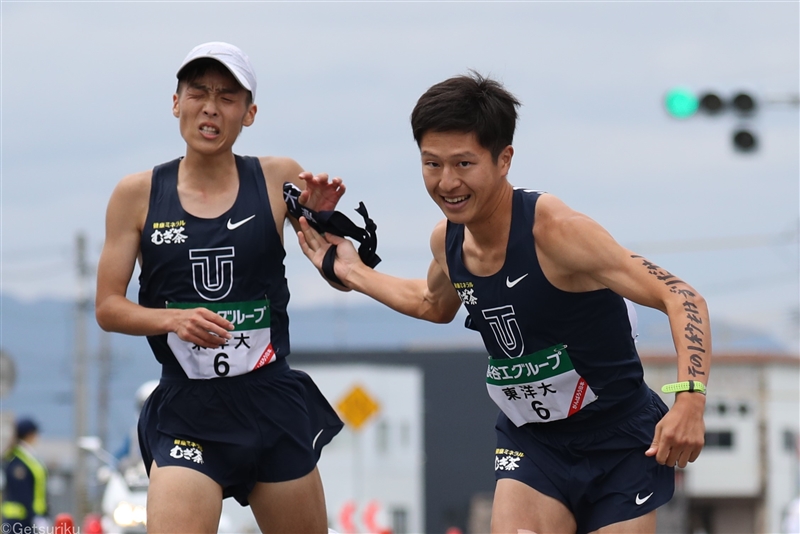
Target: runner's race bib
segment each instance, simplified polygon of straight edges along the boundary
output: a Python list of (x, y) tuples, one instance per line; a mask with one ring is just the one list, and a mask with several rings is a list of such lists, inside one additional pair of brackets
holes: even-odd
[(177, 309), (192, 309), (201, 307), (209, 309), (234, 324), (233, 337), (220, 347), (214, 349), (206, 348), (182, 340), (173, 331), (167, 335), (168, 344), (184, 371), (190, 379), (207, 379), (236, 376), (250, 372), (275, 361), (275, 353), (271, 344), (270, 315), (270, 306), (267, 300), (233, 303), (168, 303), (166, 308)]
[(518, 427), (528, 423), (537, 423), (548, 422), (567, 418), (597, 399), (597, 395), (589, 388), (588, 384), (575, 370), (566, 350), (566, 345), (561, 344), (536, 352), (530, 355), (512, 359), (489, 359), (486, 381), (489, 395), (511, 421)]

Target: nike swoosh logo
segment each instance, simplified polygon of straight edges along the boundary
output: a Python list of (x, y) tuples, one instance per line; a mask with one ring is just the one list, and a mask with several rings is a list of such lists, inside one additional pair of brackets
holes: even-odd
[(234, 230), (254, 218), (256, 215), (254, 214), (247, 218), (242, 220), (235, 223), (232, 223), (230, 217), (227, 223), (227, 229), (230, 230)]
[(653, 494), (653, 492), (652, 492), (644, 498), (640, 498), (638, 492), (635, 499), (636, 505), (641, 505), (647, 501)]
[(526, 274), (512, 281), (507, 277), (506, 284), (508, 288), (512, 288), (513, 287), (526, 277), (527, 277), (529, 273), (526, 273)]
[(317, 440), (324, 430), (325, 429), (321, 429), (317, 434), (314, 439), (312, 443), (312, 449), (314, 449), (316, 444)]

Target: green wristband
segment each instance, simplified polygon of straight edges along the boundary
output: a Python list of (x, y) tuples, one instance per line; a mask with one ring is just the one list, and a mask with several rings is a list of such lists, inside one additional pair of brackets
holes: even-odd
[(698, 392), (706, 396), (706, 387), (702, 382), (691, 380), (680, 382), (667, 384), (662, 387), (661, 391), (665, 393), (694, 392)]

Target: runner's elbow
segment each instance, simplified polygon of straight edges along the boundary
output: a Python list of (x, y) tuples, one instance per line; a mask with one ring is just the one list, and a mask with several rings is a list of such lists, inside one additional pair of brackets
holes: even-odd
[(96, 321), (98, 325), (103, 331), (110, 332), (112, 331), (112, 327), (110, 319), (103, 306), (98, 304), (95, 311), (95, 315)]
[(446, 324), (452, 322), (458, 310), (457, 308), (454, 310), (445, 309), (440, 307), (431, 307), (421, 318), (437, 324)]
[(707, 303), (704, 297), (698, 293), (696, 293), (695, 296), (694, 301), (695, 305), (704, 310), (705, 310), (707, 313), (708, 309)]
[(113, 304), (107, 299), (97, 299), (95, 305), (95, 316), (98, 326), (103, 330), (107, 332), (112, 332), (116, 331), (115, 324), (115, 315), (113, 308)]

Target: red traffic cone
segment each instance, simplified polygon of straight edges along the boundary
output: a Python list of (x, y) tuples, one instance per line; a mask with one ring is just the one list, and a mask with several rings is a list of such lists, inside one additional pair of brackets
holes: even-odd
[(85, 517), (82, 532), (82, 534), (103, 534), (103, 529), (101, 519), (98, 514), (89, 514)]
[(74, 521), (71, 515), (67, 513), (61, 513), (55, 516), (54, 523), (54, 534), (75, 534), (75, 530)]

